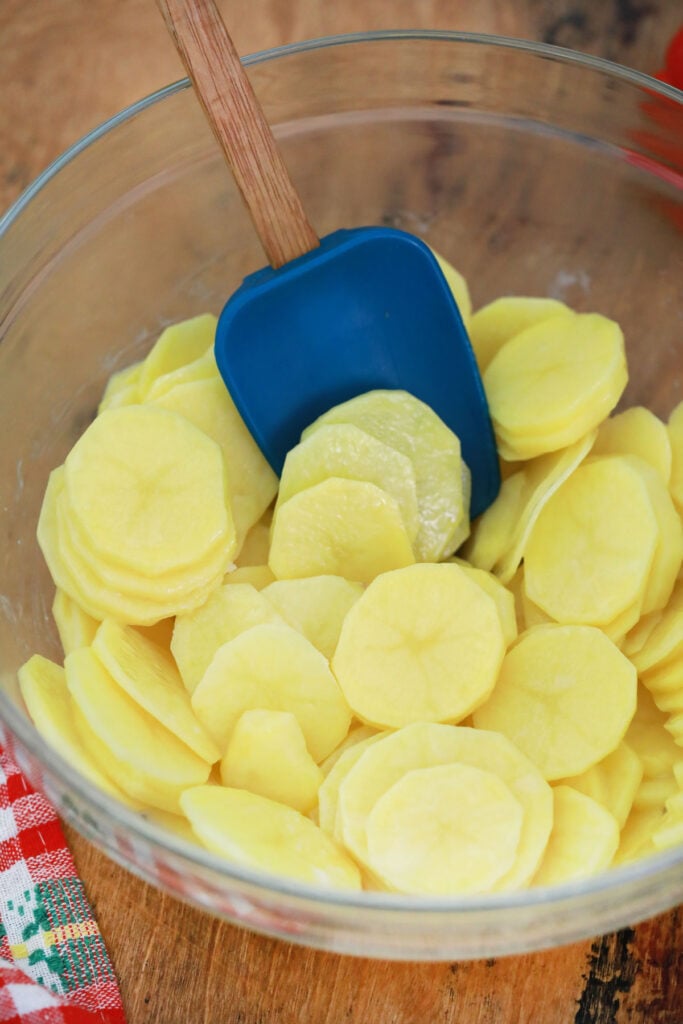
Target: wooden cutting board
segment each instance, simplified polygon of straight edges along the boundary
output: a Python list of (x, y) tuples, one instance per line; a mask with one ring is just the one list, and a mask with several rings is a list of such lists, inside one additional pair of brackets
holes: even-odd
[[(679, 909), (630, 929), (540, 954), (481, 961), (431, 964), (396, 963), (339, 957), (256, 936), (211, 918), (160, 893), (113, 864), (71, 829), (68, 838), (117, 972), (129, 1024), (480, 1024), (683, 1024), (683, 912)], [(0, 139), (0, 209), (4, 209), (56, 155), (100, 121), (149, 92), (181, 76), (181, 69), (152, 0), (2, 0), (0, 7)], [(652, 73), (661, 66), (665, 45), (683, 18), (679, 0), (640, 3), (630, 0), (357, 0), (223, 0), (238, 49), (243, 53), (314, 36), (386, 28), (437, 28), (505, 34), (546, 41), (600, 55)]]

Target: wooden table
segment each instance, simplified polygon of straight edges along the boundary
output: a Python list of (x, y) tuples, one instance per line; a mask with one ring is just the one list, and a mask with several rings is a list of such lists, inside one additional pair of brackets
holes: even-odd
[[(630, 929), (541, 954), (461, 963), (403, 964), (338, 957), (262, 938), (217, 921), (158, 892), (114, 865), (72, 830), (68, 838), (113, 960), (130, 1024), (361, 1024), (514, 1024), (683, 1024), (683, 911), (674, 911)], [(152, 0), (2, 0), (0, 7), (0, 209), (4, 209), (61, 150), (115, 111), (180, 75), (180, 67)], [(598, 54), (652, 73), (661, 65), (665, 44), (682, 21), (679, 0), (515, 0), (344, 0), (223, 0), (239, 51), (244, 53), (312, 36), (385, 28), (435, 28), (490, 32), (542, 40)]]

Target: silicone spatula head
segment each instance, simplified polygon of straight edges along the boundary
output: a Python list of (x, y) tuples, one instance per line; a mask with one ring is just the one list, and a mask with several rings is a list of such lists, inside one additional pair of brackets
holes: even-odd
[(227, 302), (218, 321), (215, 350), (218, 367), (236, 405), (274, 471), (280, 472), (286, 454), (311, 422), (334, 405), (365, 392), (380, 388), (406, 390), (429, 405), (458, 436), (472, 477), (471, 517), (475, 517), (493, 502), (501, 484), (494, 437), (480, 375), (457, 305), (431, 250), (416, 237), (393, 229), (368, 227), (337, 231), (318, 241), (278, 152), (273, 136), (213, 0), (157, 0), (193, 85), (251, 214), (270, 265), (247, 278)]

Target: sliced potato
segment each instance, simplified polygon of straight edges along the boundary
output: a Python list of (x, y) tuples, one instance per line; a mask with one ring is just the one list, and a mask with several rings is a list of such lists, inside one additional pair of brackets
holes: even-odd
[(307, 746), (316, 763), (321, 761), (344, 739), (350, 727), (351, 713), (325, 658), (300, 633), (286, 625), (266, 624), (252, 627), (221, 646), (216, 653), (192, 696), (192, 708), (220, 748), (225, 751), (236, 722), (244, 711), (254, 708), (288, 711), (294, 714), (305, 736)]
[(612, 454), (636, 455), (650, 464), (659, 474), (665, 485), (670, 483), (672, 464), (672, 455), (671, 444), (666, 425), (650, 410), (642, 406), (634, 406), (604, 420), (600, 425), (593, 451), (595, 455)]
[(343, 623), (348, 612), (364, 591), (362, 585), (337, 576), (329, 575), (277, 581), (265, 587), (261, 593), (272, 604), (283, 620), (303, 634), (326, 658), (331, 659), (336, 648)]
[(52, 612), (62, 646), (65, 655), (80, 647), (90, 645), (99, 625), (99, 621), (90, 615), (78, 605), (76, 601), (62, 590), (57, 588), (52, 607)]
[(157, 379), (191, 363), (203, 356), (212, 348), (218, 319), (213, 314), (201, 314), (195, 317), (169, 325), (162, 332), (141, 364), (138, 385), (140, 396), (145, 399), (152, 385)]
[(554, 824), (542, 863), (533, 881), (535, 885), (552, 885), (594, 874), (606, 868), (611, 863), (619, 845), (619, 826), (615, 818), (600, 803), (567, 785), (558, 785), (553, 788), (554, 806)]
[(417, 721), (460, 721), (486, 700), (494, 686), (505, 648), (502, 625), (495, 601), (455, 563), (420, 564), (385, 574), (375, 579), (346, 615), (332, 663), (333, 671), (352, 710), (362, 720), (378, 727), (395, 728)]
[(361, 889), (360, 873), (351, 859), (324, 833), (311, 821), (292, 808), (244, 790), (225, 787), (200, 786), (187, 789), (181, 797), (182, 808), (199, 840), (210, 850), (236, 864), (259, 871), (290, 877), (305, 883), (338, 889)]
[(559, 315), (572, 315), (572, 311), (566, 305), (556, 300), (542, 297), (504, 296), (492, 301), (474, 312), (471, 318), (469, 329), (470, 338), (481, 373), (485, 371), (492, 359), (506, 343), (518, 334), (530, 327)]

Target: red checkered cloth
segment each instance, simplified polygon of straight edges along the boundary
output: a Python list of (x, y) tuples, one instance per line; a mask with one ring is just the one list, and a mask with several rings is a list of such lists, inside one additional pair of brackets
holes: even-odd
[(58, 818), (46, 800), (32, 789), (11, 759), (0, 748), (0, 1024), (126, 1024), (118, 987), (101, 935), (77, 873)]

